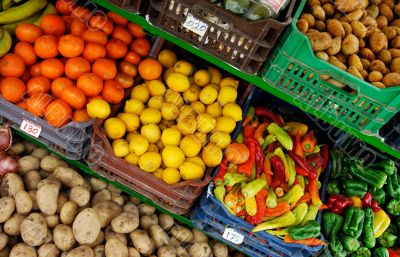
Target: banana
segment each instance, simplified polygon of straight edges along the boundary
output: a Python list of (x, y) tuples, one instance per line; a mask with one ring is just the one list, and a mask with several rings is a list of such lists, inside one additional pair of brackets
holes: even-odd
[(0, 40), (0, 57), (4, 56), (4, 55), (10, 51), (12, 43), (12, 39), (11, 36), (8, 31), (1, 28), (0, 28), (2, 31), (2, 36)]
[(46, 7), (39, 16), (40, 17), (38, 17), (32, 22), (30, 23), (36, 24), (34, 25), (40, 26), (40, 22), (42, 18), (43, 17), (48, 14), (56, 14), (57, 12), (57, 11), (53, 4), (49, 3), (48, 4)]
[(12, 4), (11, 0), (2, 0), (2, 7), (3, 11), (4, 11), (10, 8)]
[(20, 24), (27, 23), (32, 23), (36, 20), (41, 16), (41, 13), (38, 13), (24, 20), (17, 22), (3, 25), (2, 28), (7, 30), (12, 36), (15, 32), (16, 27)]
[(0, 24), (5, 24), (14, 23), (25, 19), (30, 17), (34, 14), (45, 8), (48, 2), (48, 0), (29, 0), (23, 4), (18, 6), (13, 7), (5, 11), (0, 12)]

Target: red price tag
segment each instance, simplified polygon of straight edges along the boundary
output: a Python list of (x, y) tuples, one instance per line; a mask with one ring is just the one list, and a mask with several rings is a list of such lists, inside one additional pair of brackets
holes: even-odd
[(23, 119), (23, 121), (20, 127), (20, 131), (21, 130), (30, 135), (36, 138), (39, 138), (41, 131), (41, 126), (34, 123), (30, 121)]

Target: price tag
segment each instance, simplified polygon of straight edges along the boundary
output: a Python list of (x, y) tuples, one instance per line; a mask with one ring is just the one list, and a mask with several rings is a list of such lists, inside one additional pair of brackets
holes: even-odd
[(202, 37), (204, 36), (208, 28), (208, 25), (194, 17), (190, 12), (189, 14), (188, 12), (187, 17), (183, 25), (184, 27), (201, 36)]
[(239, 245), (243, 243), (244, 237), (241, 233), (237, 232), (235, 229), (231, 228), (226, 228), (222, 236), (225, 239), (235, 244)]
[(41, 131), (41, 126), (38, 125), (30, 121), (23, 119), (23, 121), (20, 127), (20, 129), (28, 134), (37, 138), (39, 138)]

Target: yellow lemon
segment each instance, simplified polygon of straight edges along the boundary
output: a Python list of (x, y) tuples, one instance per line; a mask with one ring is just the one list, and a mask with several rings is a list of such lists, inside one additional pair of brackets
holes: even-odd
[(203, 177), (204, 173), (204, 171), (202, 167), (194, 162), (186, 161), (179, 167), (180, 173), (183, 179), (186, 180), (193, 180), (200, 179)]
[(163, 78), (165, 82), (168, 78), (171, 73), (175, 72), (173, 68), (169, 68), (165, 70), (163, 74)]
[(185, 158), (185, 156), (181, 149), (177, 146), (170, 145), (166, 145), (164, 149), (162, 151), (162, 159), (165, 166), (169, 168), (177, 168), (184, 162)]
[(89, 117), (93, 118), (93, 119), (97, 118), (101, 119), (105, 119), (110, 115), (111, 109), (109, 103), (102, 99), (93, 99), (88, 103), (86, 107)]
[(162, 141), (158, 141), (156, 144), (157, 148), (158, 146), (159, 151), (163, 150), (165, 146)]
[(150, 98), (148, 102), (148, 107), (150, 108), (157, 109), (161, 109), (163, 102), (163, 97), (161, 96), (154, 96)]
[(210, 115), (206, 113), (202, 113), (198, 115), (196, 120), (197, 122), (197, 131), (203, 133), (208, 133), (212, 131), (215, 128), (216, 124), (216, 119)]
[(188, 77), (181, 73), (175, 72), (171, 74), (170, 74), (167, 79), (166, 81), (167, 85), (169, 88), (178, 92), (183, 92), (189, 89), (190, 87), (190, 82)]
[(191, 105), (195, 110), (197, 114), (204, 113), (206, 111), (206, 107), (205, 106), (202, 102), (198, 101), (194, 102), (192, 102)]
[(159, 149), (156, 144), (149, 144), (148, 152), (157, 152), (158, 154), (159, 150)]
[(186, 157), (192, 157), (197, 156), (201, 149), (202, 144), (201, 143), (199, 139), (198, 139), (193, 135), (188, 135), (184, 137), (180, 143), (180, 147)]
[(194, 82), (199, 86), (205, 86), (210, 83), (211, 77), (211, 73), (209, 71), (202, 69), (200, 70), (198, 70), (194, 75)]
[(197, 101), (199, 98), (201, 88), (196, 85), (191, 85), (189, 89), (184, 92), (183, 93), (183, 99), (187, 102), (189, 103)]
[(159, 96), (163, 95), (166, 91), (166, 87), (165, 86), (161, 81), (157, 80), (152, 80), (147, 82), (147, 87), (151, 96)]
[(194, 69), (193, 65), (190, 63), (186, 61), (182, 60), (178, 61), (177, 61), (174, 66), (174, 71), (178, 73), (181, 73), (188, 77), (193, 73)]
[(125, 124), (121, 119), (117, 118), (110, 118), (105, 121), (104, 126), (105, 131), (108, 138), (115, 140), (115, 139), (119, 139), (123, 138), (126, 132), (126, 128)]
[(120, 119), (125, 123), (127, 132), (131, 132), (135, 131), (139, 128), (140, 124), (140, 120), (138, 116), (138, 115), (131, 113), (119, 113), (116, 117)]
[(204, 145), (206, 142), (207, 138), (207, 134), (198, 132), (197, 132), (194, 134), (197, 139), (199, 140), (202, 145)]
[(226, 116), (233, 118), (234, 121), (237, 122), (241, 120), (242, 120), (242, 110), (240, 106), (235, 103), (229, 103), (223, 107), (223, 115)]
[(217, 99), (218, 95), (218, 90), (211, 86), (206, 86), (201, 90), (199, 98), (202, 103), (207, 104), (205, 105), (212, 104)]
[(147, 172), (153, 172), (157, 170), (161, 165), (161, 161), (162, 162), (160, 154), (155, 152), (147, 152), (140, 156), (138, 161), (139, 167), (143, 170)]
[(130, 142), (135, 134), (139, 134), (138, 133), (136, 130), (135, 132), (131, 132), (126, 135), (126, 139), (129, 143)]
[(139, 158), (139, 156), (134, 153), (130, 153), (124, 157), (125, 160), (131, 164), (136, 165), (137, 165)]
[(215, 102), (209, 105), (207, 105), (206, 109), (206, 113), (207, 113), (214, 117), (215, 118), (217, 118), (221, 116), (222, 114), (222, 109), (221, 105), (217, 102)]
[(163, 170), (164, 169), (160, 168), (158, 169), (154, 172), (152, 174), (156, 177), (160, 179), (162, 179), (162, 174)]
[(161, 135), (160, 128), (155, 124), (146, 124), (148, 125), (143, 125), (141, 129), (141, 135), (145, 137), (149, 142), (150, 143), (155, 143), (159, 140)]
[(184, 105), (184, 102), (182, 96), (177, 92), (171, 89), (166, 90), (165, 99), (166, 102), (170, 102), (174, 104), (179, 108)]
[(161, 174), (161, 177), (164, 182), (168, 184), (174, 184), (178, 183), (181, 179), (181, 176), (179, 170), (175, 168), (167, 168), (163, 170)]
[(175, 53), (173, 51), (166, 49), (165, 49), (161, 51), (158, 56), (157, 59), (161, 64), (162, 66), (166, 68), (170, 68), (174, 66), (177, 61), (177, 57)]
[(215, 167), (219, 165), (220, 165), (221, 161), (222, 161), (223, 155), (221, 148), (217, 146), (217, 145), (213, 143), (209, 143), (208, 145), (203, 148), (202, 154), (202, 158), (207, 166), (210, 167)]
[(136, 135), (133, 135), (129, 145), (129, 148), (132, 153), (134, 153), (139, 156), (143, 154), (148, 150), (149, 144), (148, 140), (143, 136), (139, 134), (134, 134)]
[(238, 88), (239, 82), (239, 81), (231, 77), (227, 77), (223, 78), (220, 82), (219, 85), (221, 88), (225, 86), (231, 86), (235, 88), (236, 89)]
[(179, 130), (175, 128), (168, 128), (164, 130), (163, 131), (161, 137), (161, 141), (163, 144), (164, 145), (173, 145), (178, 146), (181, 140), (181, 134)]
[(140, 119), (142, 124), (147, 124), (151, 123), (158, 124), (161, 120), (161, 113), (159, 110), (151, 108), (148, 108), (144, 110), (143, 111), (140, 115)]
[(181, 119), (178, 119), (177, 124), (177, 126), (180, 132), (184, 135), (190, 135), (194, 133), (196, 131), (197, 125), (196, 119), (192, 116), (187, 116)]
[(218, 118), (217, 118), (215, 130), (220, 132), (224, 132), (229, 134), (233, 132), (236, 126), (236, 123), (234, 119), (228, 116), (223, 116)]
[(142, 84), (140, 85), (136, 85), (138, 86), (134, 87), (131, 93), (131, 98), (133, 99), (137, 99), (143, 102), (144, 103), (146, 103), (150, 97), (150, 92), (146, 84)]
[(185, 105), (181, 107), (179, 111), (179, 119), (183, 118), (189, 115), (195, 117), (196, 113), (195, 109), (191, 106), (189, 105)]
[(211, 83), (207, 85), (217, 90), (218, 92), (220, 88), (217, 84), (216, 84)]
[(118, 157), (124, 157), (129, 154), (129, 142), (124, 139), (118, 139), (113, 141), (112, 146), (114, 154)]
[(130, 99), (126, 101), (124, 111), (126, 113), (133, 113), (137, 115), (140, 115), (144, 109), (145, 107), (142, 101), (141, 101), (137, 99)]
[(209, 67), (208, 70), (210, 72), (211, 76), (211, 83), (218, 85), (219, 85), (222, 78), (222, 75), (220, 71), (212, 67)]
[(207, 170), (206, 169), (206, 166), (204, 162), (201, 158), (202, 157), (196, 156), (194, 157), (186, 158), (186, 161), (192, 162), (202, 167), (203, 171)]
[(235, 103), (237, 98), (237, 92), (235, 88), (231, 86), (223, 86), (225, 87), (221, 87), (218, 96), (218, 102), (223, 106), (229, 103)]
[(231, 142), (231, 138), (230, 134), (223, 132), (216, 132), (211, 136), (210, 141), (210, 142), (215, 144), (222, 149), (224, 149), (229, 146)]
[(176, 120), (179, 114), (179, 110), (177, 105), (173, 103), (169, 102), (165, 102), (162, 104), (161, 111), (162, 118), (168, 121)]

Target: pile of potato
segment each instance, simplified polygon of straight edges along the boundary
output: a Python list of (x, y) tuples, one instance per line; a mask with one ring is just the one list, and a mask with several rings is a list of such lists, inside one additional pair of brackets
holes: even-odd
[(239, 253), (234, 253), (223, 244), (209, 240), (202, 232), (177, 224), (171, 216), (156, 212), (155, 208), (142, 203), (135, 198), (126, 196), (119, 190), (96, 178), (86, 179), (75, 170), (71, 168), (64, 162), (46, 151), (26, 142), (14, 144), (10, 150), (19, 156), (19, 173), (9, 173), (1, 180), (0, 189), (0, 257), (112, 257), (138, 257), (142, 256), (175, 257), (222, 257), (233, 256), (238, 257), (243, 255)]
[[(379, 88), (400, 86), (400, 5), (394, 0), (309, 0), (307, 12), (303, 13), (297, 23), (297, 27), (301, 32), (305, 33), (310, 41), (316, 56), (361, 79), (369, 82)], [(337, 87), (345, 88), (342, 83), (334, 83)]]

